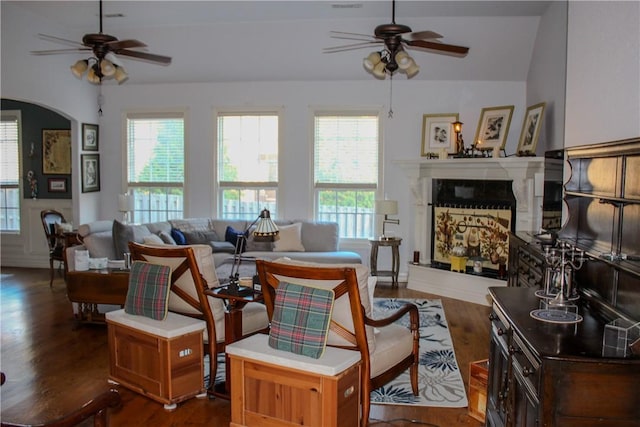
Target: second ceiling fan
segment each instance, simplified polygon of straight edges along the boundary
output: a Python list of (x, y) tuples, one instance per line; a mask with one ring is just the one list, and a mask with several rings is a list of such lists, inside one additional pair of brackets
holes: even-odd
[(392, 23), (378, 25), (374, 30), (374, 35), (370, 35), (336, 31), (331, 32), (333, 38), (360, 41), (354, 44), (325, 48), (324, 53), (332, 53), (363, 48), (378, 44), (383, 44), (383, 49), (373, 52), (364, 59), (363, 66), (377, 78), (384, 79), (387, 73), (391, 75), (398, 70), (405, 72), (410, 79), (418, 72), (419, 68), (405, 50), (405, 48), (418, 48), (435, 53), (461, 57), (466, 56), (470, 48), (440, 42), (441, 35), (432, 31), (425, 31), (413, 32), (409, 26), (395, 23), (395, 0), (392, 0)]

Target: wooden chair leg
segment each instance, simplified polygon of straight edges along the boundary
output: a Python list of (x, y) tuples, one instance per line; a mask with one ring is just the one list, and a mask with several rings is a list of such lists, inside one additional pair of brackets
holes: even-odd
[(54, 278), (54, 261), (51, 257), (49, 261), (50, 263), (50, 288), (52, 288), (52, 286)]

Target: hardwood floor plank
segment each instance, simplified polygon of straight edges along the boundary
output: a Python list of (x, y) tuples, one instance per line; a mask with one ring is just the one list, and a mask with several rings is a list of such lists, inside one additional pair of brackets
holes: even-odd
[[(0, 325), (2, 333), (1, 341), (0, 370), (7, 375), (7, 381), (0, 390), (0, 418), (4, 421), (24, 423), (38, 423), (52, 420), (70, 412), (112, 386), (107, 380), (109, 370), (106, 325), (84, 325), (75, 329), (71, 303), (67, 300), (64, 281), (57, 276), (52, 289), (48, 285), (49, 269), (2, 268), (0, 273)], [(110, 413), (110, 426), (228, 426), (230, 421), (230, 405), (228, 401), (217, 399), (191, 399), (178, 405), (176, 411), (166, 411), (161, 404), (118, 386), (123, 402), (120, 408)], [(376, 289), (377, 297), (438, 298), (442, 300), (447, 320), (450, 328), (457, 360), (468, 392), (468, 367), (470, 362), (487, 358), (489, 337), (488, 307), (409, 290), (401, 283), (397, 290), (382, 282)], [(391, 424), (375, 420), (415, 420), (441, 427), (469, 426), (479, 427), (483, 424), (467, 415), (467, 408), (435, 408), (408, 406), (372, 405), (371, 425), (416, 426), (408, 421), (395, 421)], [(91, 426), (89, 419), (83, 426)]]

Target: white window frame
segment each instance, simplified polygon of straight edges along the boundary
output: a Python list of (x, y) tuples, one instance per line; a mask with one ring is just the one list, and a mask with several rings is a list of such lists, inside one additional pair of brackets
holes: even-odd
[[(154, 187), (165, 188), (181, 188), (183, 197), (182, 204), (182, 214), (178, 216), (182, 218), (187, 216), (186, 211), (188, 198), (187, 189), (187, 149), (189, 144), (188, 131), (188, 115), (186, 109), (178, 108), (174, 109), (152, 110), (127, 111), (123, 113), (122, 128), (123, 154), (123, 184), (124, 193), (127, 193), (138, 188), (150, 188)], [(170, 119), (181, 118), (183, 121), (183, 168), (184, 174), (182, 184), (173, 183), (153, 182), (133, 182), (129, 180), (129, 176), (128, 163), (129, 159), (128, 146), (128, 120), (133, 119), (164, 119), (162, 118)], [(138, 222), (134, 210), (132, 221)], [(174, 216), (168, 216), (168, 219), (174, 219)]]
[[(280, 181), (282, 174), (282, 165), (281, 158), (283, 133), (283, 109), (280, 107), (261, 107), (259, 108), (221, 108), (215, 110), (213, 119), (215, 147), (214, 151), (215, 179), (216, 190), (215, 191), (215, 211), (220, 219), (225, 217), (222, 211), (223, 199), (222, 191), (237, 189), (238, 191), (247, 190), (252, 190), (256, 191), (265, 190), (270, 190), (275, 191), (276, 195), (275, 203), (266, 203), (256, 200), (257, 211), (243, 212), (233, 215), (233, 219), (241, 219), (252, 220), (256, 219), (262, 209), (266, 207), (271, 211), (271, 215), (274, 219), (278, 216), (280, 209)], [(218, 138), (219, 129), (218, 122), (219, 117), (224, 116), (244, 116), (242, 115), (265, 116), (277, 116), (278, 124), (278, 164), (277, 169), (278, 177), (278, 181), (260, 182), (254, 182), (220, 181), (219, 159), (220, 151), (220, 142)]]
[[(9, 235), (9, 234), (13, 235), (20, 234), (22, 227), (22, 211), (23, 185), (22, 161), (22, 125), (21, 110), (0, 110), (1, 121), (8, 121), (15, 118), (17, 121), (17, 145), (18, 167), (18, 176), (17, 183), (18, 197), (18, 218), (19, 224), (17, 229), (0, 229), (0, 233)], [(3, 187), (4, 188), (15, 188), (12, 186)]]
[[(322, 190), (332, 189), (341, 190), (351, 189), (356, 190), (370, 190), (374, 192), (376, 200), (380, 198), (383, 179), (383, 112), (381, 107), (368, 107), (311, 107), (310, 112), (310, 181), (313, 198), (313, 218), (319, 221), (318, 203), (319, 197), (318, 193)], [(378, 120), (378, 170), (377, 181), (375, 186), (364, 184), (325, 184), (317, 185), (315, 182), (315, 119), (317, 115), (330, 116), (354, 116), (358, 115), (369, 116), (376, 116)], [(372, 209), (371, 216), (372, 214), (371, 234), (367, 236), (355, 237), (345, 237), (340, 226), (340, 240), (343, 242), (361, 242), (375, 237), (378, 226), (378, 219)]]

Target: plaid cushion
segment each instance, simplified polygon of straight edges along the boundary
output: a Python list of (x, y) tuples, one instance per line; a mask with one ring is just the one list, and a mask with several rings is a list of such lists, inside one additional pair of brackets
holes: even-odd
[(168, 301), (171, 278), (171, 268), (167, 266), (148, 263), (147, 262), (135, 261), (131, 266), (129, 278), (129, 285), (124, 309), (126, 313), (144, 316), (157, 320), (165, 320), (168, 310)]
[(269, 338), (269, 347), (315, 358), (320, 358), (324, 352), (334, 299), (334, 291), (306, 286), (281, 282), (276, 290), (274, 309)]

